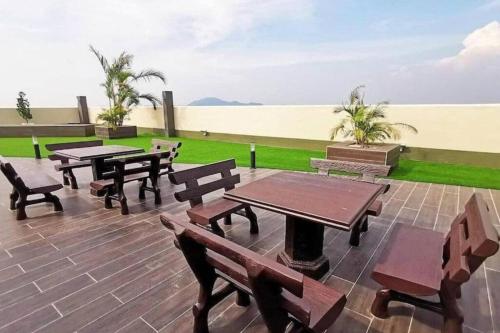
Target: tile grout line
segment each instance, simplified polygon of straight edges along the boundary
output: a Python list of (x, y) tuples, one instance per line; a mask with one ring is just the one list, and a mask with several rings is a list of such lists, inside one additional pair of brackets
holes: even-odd
[(414, 226), (419, 215), (420, 215), (421, 211), (421, 210), (424, 206), (424, 205), (428, 206), (425, 203), (425, 201), (427, 198), (430, 191), (432, 185), (430, 185), (427, 190), (420, 206), (418, 209), (418, 211), (414, 218), (414, 219), (411, 225)]
[[(12, 254), (6, 249), (3, 250), (7, 253), (7, 255), (10, 257), (8, 258), (13, 258)], [(7, 265), (6, 269), (8, 267)]]
[[(89, 287), (94, 285), (95, 284), (91, 284), (77, 290), (61, 298), (52, 303), (56, 303), (64, 299), (69, 297), (74, 294)], [(88, 275), (88, 273), (83, 273), (71, 279), (62, 282), (46, 290), (50, 290), (79, 277), (81, 276)], [(0, 329), (12, 323), (16, 322), (40, 309), (41, 308), (38, 308), (27, 315), (8, 323), (0, 328)], [(10, 307), (14, 305), (18, 304), (24, 301), (26, 299), (23, 299), (8, 306)], [(131, 266), (127, 266), (127, 267), (113, 274), (113, 275), (118, 273)], [(139, 262), (139, 263), (150, 258), (154, 256), (155, 255), (153, 255), (149, 257)], [(156, 255), (164, 252), (167, 250), (164, 250), (160, 252), (155, 254)], [(90, 304), (92, 301), (80, 306), (82, 307), (85, 305)], [(37, 287), (38, 287), (35, 282), (36, 281), (32, 281)], [(119, 287), (113, 290), (113, 291), (119, 288)], [(179, 272), (174, 275), (181, 273)], [(32, 296), (33, 297), (28, 297), (30, 298), (34, 297)], [(79, 306), (77, 309), (80, 308)]]
[(22, 267), (20, 264), (18, 264), (14, 266), (18, 266), (22, 272), (22, 273), (26, 273), (26, 272)]
[(148, 326), (154, 330), (154, 332), (158, 332), (159, 331), (150, 324), (141, 316), (139, 318)]
[(124, 302), (112, 292), (108, 293), (112, 296), (118, 301), (122, 304), (125, 304), (125, 302)]
[(437, 211), (434, 223), (432, 230), (435, 230), (437, 225), (439, 214), (440, 210), (441, 212), (442, 205), (444, 194), (444, 186), (440, 197), (438, 208), (438, 211)]
[(489, 189), (490, 198), (491, 198), (493, 205), (494, 208), (498, 219), (498, 223), (500, 223), (500, 212), (497, 206), (493, 197), (492, 191), (493, 190)]
[[(123, 226), (115, 230), (110, 231), (88, 239), (71, 245), (65, 249), (67, 249), (88, 241), (90, 241), (96, 238), (101, 236), (110, 235), (123, 229), (137, 224), (142, 223), (146, 220), (153, 217), (148, 217), (150, 218), (143, 219), (133, 222), (129, 225)], [(130, 232), (123, 235), (114, 239), (111, 239), (99, 244), (90, 247), (90, 248), (71, 254), (72, 255), (77, 255), (104, 245), (110, 242), (114, 241), (123, 237), (129, 235), (134, 232)], [(35, 258), (29, 259), (19, 264), (21, 264), (35, 260), (51, 254), (51, 253), (47, 254), (42, 255), (44, 256), (39, 256)], [(45, 266), (59, 260), (64, 258), (59, 258), (43, 265), (37, 267), (32, 270)], [(63, 251), (65, 250), (61, 250), (61, 252)]]
[(495, 330), (495, 324), (493, 318), (493, 311), (491, 298), (490, 294), (490, 290), (488, 280), (486, 268), (484, 264), (483, 265), (484, 275), (486, 287), (487, 294), (488, 298), (488, 302), (490, 314), (491, 327), (494, 332)]
[[(149, 244), (135, 251), (125, 254), (124, 255), (113, 260), (102, 264), (96, 267), (95, 268), (95, 269), (106, 265), (122, 258), (123, 256), (132, 254), (156, 243), (157, 242), (150, 244)], [(60, 259), (59, 259), (49, 263), (41, 266), (35, 269), (36, 270), (48, 265), (49, 265), (55, 262), (66, 259), (76, 266), (78, 265), (69, 257), (65, 257)], [(45, 278), (58, 273), (70, 267), (65, 267), (67, 268), (64, 268), (38, 278), (33, 281), (38, 281)], [(7, 290), (3, 292), (0, 292), (0, 295), (7, 293), (13, 290), (19, 289), (19, 288), (29, 284), (32, 282), (28, 282), (24, 284), (13, 289)], [(57, 286), (74, 278), (75, 277), (63, 281), (47, 289), (48, 290)], [(26, 271), (22, 268), (21, 264), (17, 264), (24, 273), (26, 273)], [(77, 276), (81, 276), (84, 272), (80, 272), (83, 273)], [(156, 254), (163, 252), (161, 251)], [(127, 269), (130, 265), (126, 267)], [(30, 270), (28, 273), (31, 272)], [(146, 258), (147, 259), (150, 257)]]
[(56, 306), (54, 303), (51, 303), (51, 305), (55, 310), (61, 317), (62, 319), (64, 316)]

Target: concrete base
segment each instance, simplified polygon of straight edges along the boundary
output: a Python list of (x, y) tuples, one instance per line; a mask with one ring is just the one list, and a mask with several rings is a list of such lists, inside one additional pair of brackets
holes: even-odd
[(57, 124), (53, 125), (37, 124), (30, 124), (26, 125), (0, 125), (0, 137), (30, 137), (33, 135), (40, 137), (86, 137), (95, 135), (95, 124)]
[(95, 126), (95, 132), (97, 137), (107, 139), (126, 138), (137, 137), (137, 126), (120, 126), (115, 129), (109, 127), (101, 126)]

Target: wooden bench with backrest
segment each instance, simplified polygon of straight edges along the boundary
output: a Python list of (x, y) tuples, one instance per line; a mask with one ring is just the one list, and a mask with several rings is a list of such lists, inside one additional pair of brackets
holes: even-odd
[[(155, 196), (155, 204), (161, 204), (160, 188), (158, 186), (158, 181), (160, 170), (160, 159), (169, 157), (170, 152), (163, 152), (159, 153), (150, 153), (112, 158), (105, 161), (104, 165), (107, 171), (103, 172), (103, 179), (91, 182), (90, 187), (97, 191), (107, 190), (104, 198), (105, 204), (105, 208), (109, 209), (112, 208), (112, 200), (119, 201), (121, 208), (121, 214), (127, 215), (129, 212), (127, 201), (123, 188), (125, 183), (136, 181), (140, 181), (139, 194), (139, 199), (145, 199), (145, 191), (153, 192)], [(126, 168), (128, 164), (139, 165), (133, 168)], [(148, 186), (148, 179), (150, 180), (152, 186)]]
[[(212, 192), (223, 189), (226, 191), (236, 188), (234, 186), (240, 182), (240, 174), (231, 175), (231, 170), (236, 168), (236, 164), (234, 159), (227, 160), (180, 171), (174, 172), (169, 174), (169, 178), (172, 183), (176, 185), (185, 184), (185, 189), (181, 191), (174, 193), (175, 198), (181, 202), (190, 201), (191, 208), (187, 210), (187, 214), (193, 222), (205, 226), (209, 225), (214, 233), (224, 237), (224, 232), (218, 224), (218, 220), (224, 218), (224, 222), (227, 226), (231, 224), (231, 214), (237, 214), (248, 218), (250, 222), (250, 233), (258, 233), (257, 217), (248, 204), (241, 203), (226, 199), (222, 197), (206, 202), (203, 201), (203, 196)], [(220, 175), (220, 179), (199, 184), (199, 179), (216, 175)]]
[[(375, 176), (388, 176), (391, 167), (385, 165), (369, 164), (356, 162), (331, 160), (325, 159), (311, 158), (310, 163), (311, 167), (317, 169), (319, 174), (324, 175), (329, 175), (330, 171), (337, 171), (358, 174), (360, 175), (359, 180), (370, 182), (375, 182)], [(368, 216), (379, 216), (383, 208), (383, 204), (381, 200), (377, 200), (367, 209), (367, 214), (360, 219), (353, 228), (351, 234), (350, 245), (359, 246), (360, 233), (368, 231)], [(390, 185), (386, 184), (384, 191), (385, 194), (390, 189)]]
[[(174, 231), (177, 245), (182, 251), (189, 265), (200, 285), (198, 300), (193, 307), (194, 321), (193, 333), (208, 333), (208, 311), (234, 292), (238, 293), (236, 303), (241, 306), (247, 306), (251, 303), (249, 296), (253, 296), (270, 333), (283, 333), (292, 322), (291, 332), (323, 332), (334, 323), (346, 303), (345, 295), (323, 284), (257, 253), (218, 236), (189, 222), (163, 213), (161, 220), (166, 227)], [(214, 286), (218, 277), (228, 283), (214, 293)]]
[[(75, 176), (72, 169), (87, 167), (91, 167), (91, 161), (71, 161), (67, 158), (53, 154), (48, 156), (49, 159), (53, 161), (59, 161), (62, 162), (54, 167), (58, 171), (62, 171), (63, 175), (63, 181), (64, 185), (71, 185), (71, 189), (78, 189), (78, 184)], [(91, 141), (72, 142), (62, 143), (46, 144), (45, 147), (47, 150), (51, 152), (59, 150), (78, 148), (94, 147), (103, 145), (103, 140), (95, 140)]]
[(174, 160), (179, 154), (179, 149), (183, 144), (180, 142), (175, 142), (158, 139), (152, 139), (152, 146), (150, 150), (151, 153), (156, 152), (164, 152), (166, 151), (170, 152), (169, 158), (165, 158), (160, 161), (160, 176), (173, 172), (174, 172), (172, 165)]
[[(30, 171), (24, 170), (20, 173), (17, 172), (9, 161), (0, 156), (0, 168), (2, 172), (13, 187), (13, 189), (10, 195), (10, 210), (17, 210), (17, 220), (23, 220), (27, 218), (26, 211), (26, 206), (44, 202), (49, 202), (53, 204), (55, 211), (62, 211), (63, 208), (58, 197), (51, 193), (64, 187), (63, 185), (50, 176), (38, 170), (34, 170)], [(43, 198), (31, 199), (29, 201), (28, 197), (33, 195), (43, 195)]]
[[(385, 318), (389, 317), (388, 306), (389, 302), (394, 300), (407, 303), (427, 309), (442, 315), (444, 318), (443, 333), (462, 333), (463, 314), (457, 302), (457, 298), (461, 295), (461, 285), (469, 280), (470, 276), (476, 271), (487, 258), (495, 254), (499, 248), (499, 238), (493, 223), (495, 218), (480, 194), (474, 193), (466, 203), (464, 212), (458, 215), (453, 221), (449, 232), (446, 236), (439, 232), (400, 224), (396, 225), (372, 273), (372, 278), (382, 285), (372, 305), (372, 312), (376, 317)], [(440, 302), (433, 302), (420, 298), (435, 295), (439, 296)]]

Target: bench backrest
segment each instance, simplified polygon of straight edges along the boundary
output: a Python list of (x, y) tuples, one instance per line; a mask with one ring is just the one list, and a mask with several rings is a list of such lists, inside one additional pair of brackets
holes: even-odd
[(386, 176), (389, 174), (391, 167), (386, 165), (371, 164), (365, 163), (346, 161), (330, 160), (326, 159), (310, 158), (310, 164), (312, 168), (318, 169), (318, 173), (321, 174), (328, 175), (331, 170), (351, 173), (360, 174), (364, 180), (370, 181), (374, 181), (375, 176)]
[(0, 169), (7, 179), (12, 186), (16, 189), (21, 189), (25, 190), (27, 189), (22, 179), (18, 174), (10, 162), (2, 156), (0, 156)]
[[(216, 235), (190, 222), (181, 220), (168, 214), (161, 214), (161, 222), (168, 228), (174, 231), (177, 241), (177, 245), (182, 251), (186, 259), (202, 288), (214, 281), (217, 275), (243, 288), (254, 296), (268, 326), (278, 323), (288, 323), (288, 312), (305, 325), (309, 324), (311, 310), (306, 302), (301, 301), (303, 296), (304, 275), (257, 253)], [(283, 290), (293, 295), (293, 301), (290, 296), (284, 301)], [(271, 329), (272, 332), (281, 331)]]
[[(53, 151), (66, 149), (81, 148), (101, 146), (103, 145), (103, 141), (101, 140), (93, 140), (91, 141), (70, 142), (62, 143), (46, 144), (45, 147), (48, 151)], [(47, 157), (51, 160), (68, 160), (67, 158), (59, 156), (52, 154)]]
[(151, 146), (150, 152), (162, 152), (166, 151), (170, 152), (170, 155), (168, 159), (171, 164), (178, 155), (179, 153), (178, 151), (182, 144), (181, 142), (177, 142), (169, 141), (158, 139), (152, 139), (152, 148)]
[[(203, 202), (202, 197), (204, 195), (217, 190), (224, 189), (227, 191), (235, 188), (235, 184), (240, 183), (240, 174), (231, 175), (231, 170), (236, 168), (236, 164), (234, 159), (227, 160), (185, 170), (173, 172), (169, 174), (169, 180), (176, 185), (185, 184), (186, 188), (187, 189), (174, 193), (175, 198), (180, 202), (189, 201), (192, 207)], [(199, 184), (198, 180), (205, 177), (213, 176), (214, 175), (220, 175), (222, 178), (216, 180)]]
[(469, 280), (469, 278), (488, 257), (493, 255), (499, 250), (499, 239), (497, 231), (492, 223), (495, 218), (480, 193), (474, 193), (465, 205), (465, 211), (457, 216), (452, 223), (450, 231), (447, 236), (445, 241), (443, 257), (444, 282), (449, 284), (458, 286)]

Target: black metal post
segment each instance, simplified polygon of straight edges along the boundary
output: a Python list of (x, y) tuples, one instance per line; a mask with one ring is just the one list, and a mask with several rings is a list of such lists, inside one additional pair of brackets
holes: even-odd
[(251, 166), (249, 166), (253, 169), (256, 169), (256, 158), (255, 145), (256, 144), (252, 143), (250, 145), (250, 162)]
[(32, 135), (32, 140), (35, 154), (35, 158), (37, 159), (41, 159), (40, 148), (37, 139), (38, 138), (34, 135)]

